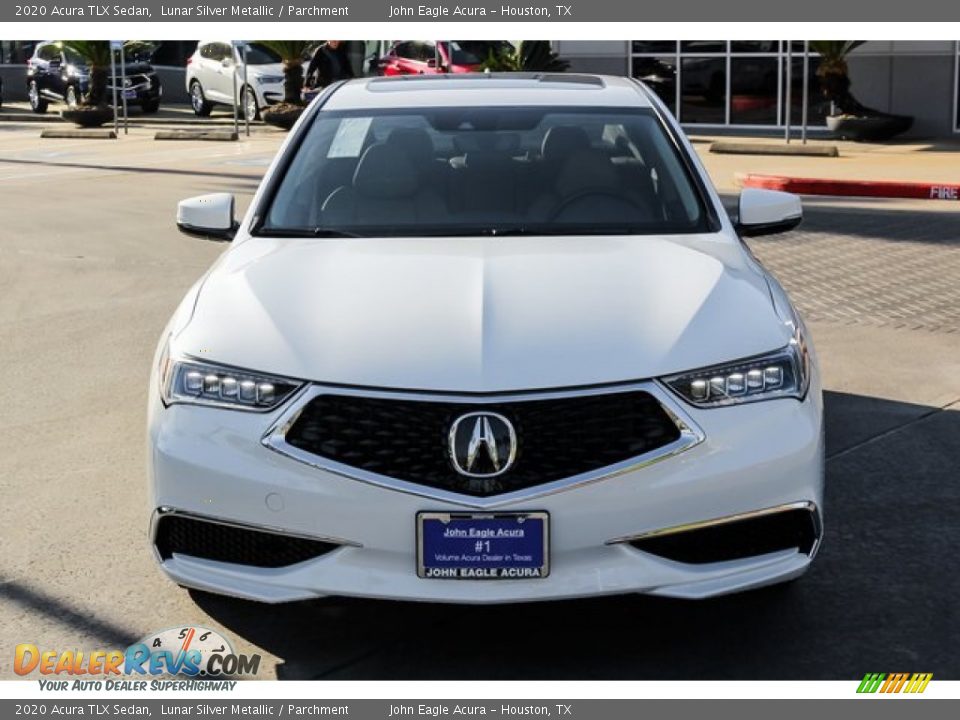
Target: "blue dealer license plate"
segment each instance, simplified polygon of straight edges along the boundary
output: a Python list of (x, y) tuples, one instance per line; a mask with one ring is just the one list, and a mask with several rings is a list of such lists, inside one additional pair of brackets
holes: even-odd
[(508, 513), (443, 513), (421, 512), (417, 516), (418, 573), (421, 578), (456, 579), (525, 579), (546, 577), (549, 572), (549, 518), (546, 512)]

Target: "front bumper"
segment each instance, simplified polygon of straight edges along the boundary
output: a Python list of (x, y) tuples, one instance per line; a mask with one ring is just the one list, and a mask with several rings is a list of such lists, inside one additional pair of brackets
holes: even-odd
[[(551, 519), (550, 576), (531, 580), (454, 580), (418, 578), (416, 570), (414, 517), (421, 511), (461, 511), (482, 505), (474, 498), (457, 498), (349, 477), (277, 452), (261, 442), (284, 416), (284, 410), (260, 414), (178, 405), (165, 408), (152, 391), (149, 423), (152, 541), (161, 517), (180, 514), (329, 543), (337, 547), (316, 557), (282, 567), (257, 567), (156, 551), (163, 570), (181, 585), (268, 602), (281, 602), (331, 595), (446, 602), (489, 603), (558, 599), (634, 592), (699, 599), (791, 579), (805, 572), (818, 547), (823, 485), (822, 406), (816, 376), (804, 402), (787, 399), (705, 410), (684, 407), (703, 439), (653, 463), (641, 463), (618, 474), (496, 502), (497, 511), (547, 511)], [(702, 563), (680, 562), (637, 549), (630, 541), (691, 525), (752, 515), (759, 510), (808, 508), (816, 529), (816, 541), (806, 548), (786, 548), (738, 559)]]

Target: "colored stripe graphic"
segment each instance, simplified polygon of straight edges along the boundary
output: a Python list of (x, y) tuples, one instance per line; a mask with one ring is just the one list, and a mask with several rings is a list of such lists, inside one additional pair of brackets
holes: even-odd
[(856, 692), (868, 694), (877, 693), (885, 694), (908, 693), (914, 694), (923, 693), (932, 678), (932, 673), (867, 673), (863, 678)]
[(904, 692), (911, 693), (923, 693), (932, 678), (932, 673), (916, 673), (912, 676), (910, 684)]
[(864, 677), (860, 685), (857, 690), (857, 693), (875, 693), (886, 676), (882, 673), (867, 673)]

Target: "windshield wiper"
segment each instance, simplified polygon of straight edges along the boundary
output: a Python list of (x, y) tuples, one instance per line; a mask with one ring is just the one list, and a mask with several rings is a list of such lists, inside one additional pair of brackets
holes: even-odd
[(312, 236), (320, 238), (358, 238), (367, 237), (367, 236), (359, 233), (338, 229), (317, 227), (312, 230)]
[(361, 238), (367, 236), (358, 233), (332, 228), (324, 228), (320, 227), (310, 228), (261, 228), (257, 234), (269, 237), (299, 237), (322, 238)]
[(475, 234), (496, 237), (523, 236), (565, 236), (588, 235), (612, 235), (635, 234), (635, 230), (628, 227), (605, 228), (601, 227), (575, 228), (564, 228), (545, 226), (516, 226), (514, 227), (486, 228), (473, 231)]

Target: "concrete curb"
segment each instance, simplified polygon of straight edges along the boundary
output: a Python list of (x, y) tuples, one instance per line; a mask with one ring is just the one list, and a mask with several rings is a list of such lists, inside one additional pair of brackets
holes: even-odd
[[(226, 118), (213, 118), (163, 117), (134, 115), (128, 118), (130, 126), (166, 126), (233, 127), (234, 123), (232, 119)], [(65, 122), (59, 115), (52, 113), (41, 114), (17, 112), (0, 112), (0, 122), (23, 123), (60, 123)], [(251, 128), (259, 128), (267, 126), (262, 120), (250, 121)], [(244, 127), (242, 119), (239, 126)]]
[(234, 141), (238, 140), (238, 133), (232, 131), (182, 130), (175, 130), (163, 131), (157, 131), (154, 137), (155, 140), (189, 140), (212, 141)]
[[(232, 128), (235, 122), (229, 118), (183, 118), (130, 116), (129, 121), (131, 126), (136, 125), (146, 126), (155, 125), (178, 125), (207, 127), (211, 126)], [(266, 125), (262, 120), (250, 120), (251, 129), (265, 127)], [(241, 117), (239, 125), (242, 129), (244, 126), (244, 122)]]
[(733, 142), (722, 141), (713, 143), (708, 150), (712, 153), (723, 154), (758, 155), (811, 156), (816, 157), (839, 157), (839, 151), (837, 147), (832, 145), (796, 145), (765, 143)]
[(81, 129), (74, 130), (46, 129), (40, 133), (40, 138), (66, 139), (116, 139), (117, 135), (112, 129), (108, 130), (104, 129), (89, 129), (85, 130)]
[(784, 191), (799, 194), (859, 197), (871, 197), (960, 201), (960, 183), (944, 183), (868, 180), (847, 180), (816, 178), (806, 178), (753, 174), (739, 174), (735, 177), (740, 186)]
[(4, 112), (0, 112), (0, 121), (6, 122), (25, 123), (31, 123), (51, 122), (61, 123), (65, 121), (57, 115), (53, 115), (15, 112), (11, 113)]

